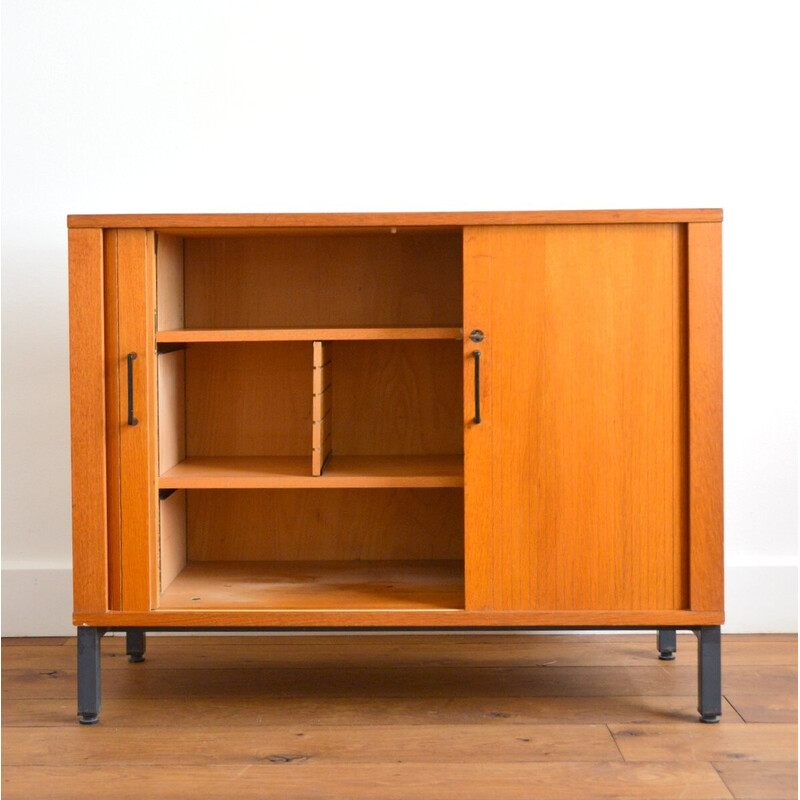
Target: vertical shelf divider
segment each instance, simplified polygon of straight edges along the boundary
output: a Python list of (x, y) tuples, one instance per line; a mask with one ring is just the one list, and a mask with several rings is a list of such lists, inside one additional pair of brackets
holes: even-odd
[(326, 341), (313, 341), (313, 402), (312, 425), (312, 476), (322, 476), (323, 469), (332, 449), (332, 350), (331, 343)]

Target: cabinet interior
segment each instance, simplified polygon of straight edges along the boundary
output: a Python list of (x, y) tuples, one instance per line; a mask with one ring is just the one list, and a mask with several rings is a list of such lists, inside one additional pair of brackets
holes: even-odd
[(461, 231), (397, 233), (323, 233), (179, 237), (159, 235), (157, 248), (159, 526), (160, 608), (370, 609), (464, 608), (462, 272)]

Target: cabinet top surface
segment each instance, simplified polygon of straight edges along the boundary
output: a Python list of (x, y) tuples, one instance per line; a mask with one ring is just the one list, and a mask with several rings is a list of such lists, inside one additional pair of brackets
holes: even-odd
[(349, 228), (357, 229), (410, 228), (456, 228), (464, 226), (497, 225), (645, 223), (721, 222), (722, 209), (634, 209), (626, 210), (455, 212), (362, 213), (198, 214), (144, 214), (68, 215), (68, 228), (148, 228), (199, 233), (204, 230), (304, 229)]

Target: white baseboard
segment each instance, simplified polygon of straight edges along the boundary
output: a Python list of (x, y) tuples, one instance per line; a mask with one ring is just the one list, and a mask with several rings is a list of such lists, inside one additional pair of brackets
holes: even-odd
[(2, 566), (2, 635), (30, 637), (37, 636), (57, 636), (74, 635), (75, 629), (72, 625), (72, 565), (43, 565), (27, 562), (23, 564), (7, 563)]
[[(796, 633), (798, 628), (798, 572), (796, 564), (730, 565), (726, 567), (726, 624), (723, 629), (726, 633)], [(46, 566), (7, 564), (2, 568), (2, 636), (62, 636), (75, 634), (71, 621), (72, 595), (72, 569), (68, 566)]]
[(723, 633), (798, 633), (798, 570), (797, 563), (725, 565), (725, 607), (726, 623), (723, 627)]

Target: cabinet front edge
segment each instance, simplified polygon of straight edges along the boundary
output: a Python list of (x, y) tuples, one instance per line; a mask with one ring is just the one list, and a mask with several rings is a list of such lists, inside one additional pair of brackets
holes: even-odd
[(724, 621), (723, 611), (692, 612), (688, 611), (633, 612), (598, 611), (592, 612), (484, 612), (449, 611), (280, 611), (244, 610), (165, 611), (155, 610), (150, 612), (121, 612), (75, 613), (72, 623), (77, 626), (115, 627), (176, 628), (212, 629), (217, 628), (346, 628), (355, 630), (363, 628), (419, 628), (432, 627), (455, 628), (500, 628), (504, 627), (597, 629), (602, 628), (633, 628), (652, 629), (660, 627), (690, 628), (707, 625), (721, 625)]
[(153, 228), (161, 231), (203, 229), (360, 228), (425, 227), (454, 227), (475, 225), (658, 223), (722, 222), (722, 208), (702, 209), (622, 209), (539, 211), (331, 213), (215, 214), (153, 214), (69, 215), (66, 220), (69, 228), (99, 227), (104, 228)]

